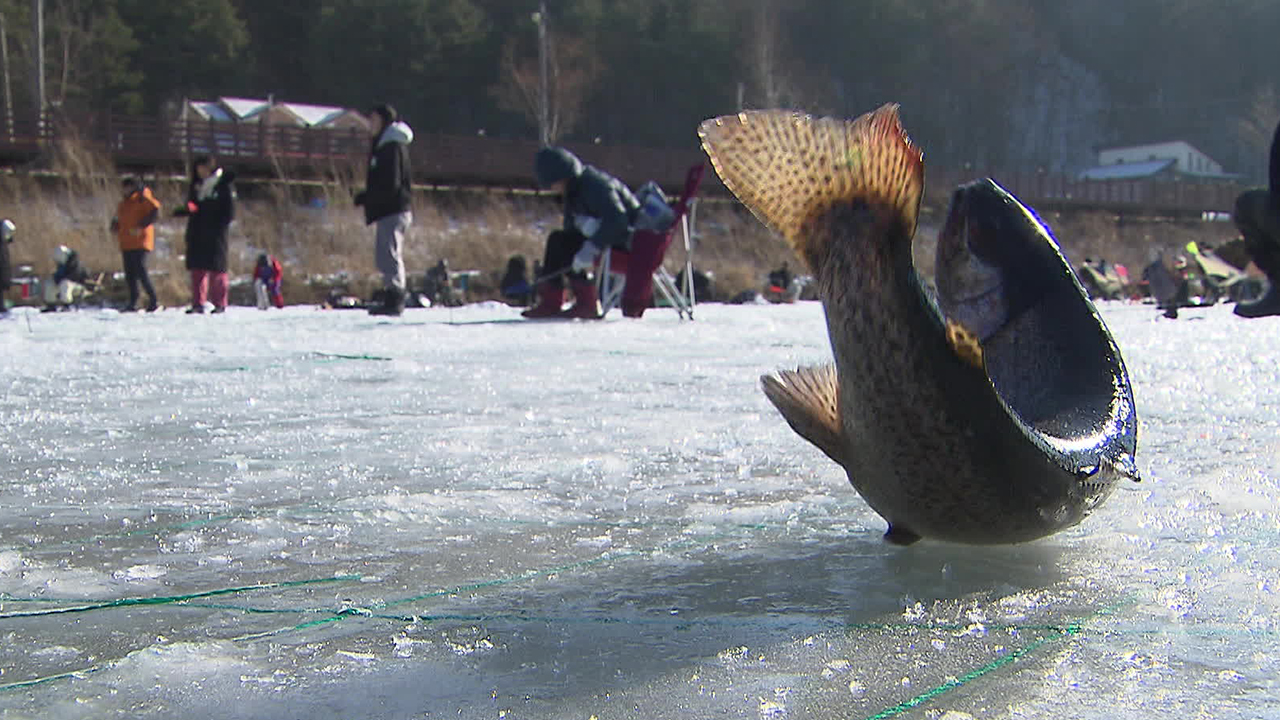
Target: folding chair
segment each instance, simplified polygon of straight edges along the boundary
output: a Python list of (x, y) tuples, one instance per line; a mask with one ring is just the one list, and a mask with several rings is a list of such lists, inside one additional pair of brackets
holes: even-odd
[[(608, 248), (602, 255), (597, 281), (602, 315), (621, 305), (624, 316), (639, 318), (651, 304), (655, 287), (666, 302), (676, 309), (682, 319), (687, 316), (692, 321), (695, 301), (692, 267), (692, 218), (696, 204), (696, 194), (705, 170), (704, 164), (700, 163), (688, 169), (682, 194), (673, 207), (675, 220), (666, 232), (638, 230), (633, 233), (630, 250)], [(678, 285), (673, 277), (662, 265), (665, 255), (673, 240), (677, 227), (681, 230), (686, 253), (683, 282)]]

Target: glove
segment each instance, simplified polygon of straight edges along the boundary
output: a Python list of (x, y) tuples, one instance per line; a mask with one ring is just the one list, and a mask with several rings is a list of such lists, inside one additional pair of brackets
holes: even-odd
[(596, 233), (602, 224), (600, 219), (593, 216), (581, 214), (577, 214), (573, 216), (573, 224), (584, 237), (590, 238)]
[(362, 191), (357, 193), (354, 197), (354, 205), (359, 206), (364, 205), (366, 201), (366, 192)]
[(572, 262), (572, 270), (575, 272), (581, 272), (590, 269), (594, 266), (596, 258), (600, 253), (600, 248), (591, 242), (588, 241), (583, 243), (582, 247), (575, 255)]

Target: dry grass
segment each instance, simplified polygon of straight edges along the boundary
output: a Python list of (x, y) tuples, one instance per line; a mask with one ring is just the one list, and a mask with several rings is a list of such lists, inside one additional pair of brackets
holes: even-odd
[[(275, 254), (285, 266), (285, 295), (288, 302), (318, 302), (330, 288), (306, 283), (308, 277), (345, 275), (349, 292), (365, 297), (380, 284), (373, 260), (373, 232), (351, 199), (359, 184), (360, 166), (332, 167), (333, 181), (324, 184), (288, 182), (288, 168), (277, 168), (278, 181), (243, 183), (231, 240), (230, 270), (234, 278), (247, 278), (260, 251)], [(54, 173), (0, 175), (0, 214), (13, 218), (20, 232), (11, 250), (15, 264), (30, 264), (41, 277), (52, 272), (52, 251), (62, 243), (77, 250), (90, 271), (113, 273), (121, 269), (118, 248), (108, 226), (119, 198), (119, 174), (106, 158), (67, 142), (54, 151)], [(418, 193), (414, 203), (415, 220), (406, 241), (405, 257), (413, 285), (441, 258), (454, 270), (481, 270), (471, 287), (473, 300), (494, 297), (508, 258), (523, 254), (530, 267), (541, 258), (546, 234), (560, 223), (559, 209), (551, 197), (476, 191)], [(713, 277), (713, 300), (725, 300), (746, 290), (760, 290), (768, 272), (786, 262), (797, 274), (805, 271), (790, 248), (736, 203), (714, 199), (701, 203), (697, 212), (695, 265)], [(1091, 255), (1122, 263), (1139, 272), (1156, 248), (1175, 254), (1189, 241), (1222, 243), (1236, 236), (1233, 224), (1130, 219), (1107, 213), (1045, 214), (1046, 218), (1073, 263)], [(185, 182), (169, 179), (151, 183), (164, 208), (150, 265), (164, 304), (187, 303), (190, 291), (182, 261), (184, 220), (169, 215), (185, 196)], [(926, 278), (932, 275), (933, 249), (946, 198), (927, 201), (915, 250), (917, 264)], [(677, 240), (668, 254), (667, 265), (673, 273), (684, 267), (683, 245)]]
[[(1183, 219), (1134, 217), (1099, 211), (1079, 211), (1070, 213), (1054, 212), (1038, 213), (1050, 228), (1069, 261), (1077, 268), (1085, 258), (1104, 259), (1128, 266), (1132, 278), (1140, 277), (1142, 270), (1161, 252), (1169, 262), (1177, 254), (1186, 254), (1186, 245), (1193, 241), (1203, 245), (1219, 246), (1236, 238), (1239, 234), (1233, 223)], [(914, 251), (915, 264), (925, 278), (933, 278), (937, 234), (942, 225), (945, 206), (940, 210), (931, 209), (922, 215)]]

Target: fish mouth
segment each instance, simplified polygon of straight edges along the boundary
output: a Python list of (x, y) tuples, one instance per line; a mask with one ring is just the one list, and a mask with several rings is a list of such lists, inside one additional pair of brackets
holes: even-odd
[(981, 340), (985, 340), (1008, 322), (1010, 309), (1007, 299), (1006, 265), (1001, 250), (1002, 244), (1022, 242), (1025, 232), (1011, 221), (1010, 208), (992, 181), (980, 181), (960, 187), (954, 192), (947, 217), (938, 237), (935, 267), (935, 281), (942, 310), (948, 321), (960, 325)]
[(968, 252), (989, 265), (1002, 265), (1009, 250), (1025, 242), (1027, 229), (1022, 221), (1027, 211), (988, 177), (959, 187), (953, 193), (949, 212), (939, 236), (939, 260), (950, 260), (958, 255)]
[(989, 178), (964, 185), (954, 193), (950, 211), (938, 241), (937, 282), (940, 308), (949, 322), (959, 323), (981, 339), (985, 371), (997, 395), (1027, 432), (1066, 467), (1104, 469), (1081, 480), (1108, 488), (1120, 477), (1138, 477), (1123, 463), (1112, 463), (1107, 458), (1132, 456), (1136, 446), (1136, 423), (1128, 375), (1110, 334), (1079, 286), (1048, 229), (1037, 215)]

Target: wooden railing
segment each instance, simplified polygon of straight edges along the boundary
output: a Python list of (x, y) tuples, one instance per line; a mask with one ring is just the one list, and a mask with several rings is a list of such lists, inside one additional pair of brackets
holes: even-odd
[[(108, 153), (122, 167), (181, 168), (198, 155), (211, 154), (245, 174), (271, 176), (287, 171), (293, 177), (331, 174), (338, 170), (361, 174), (369, 146), (369, 137), (362, 128), (320, 129), (253, 123), (233, 123), (198, 120), (170, 121), (152, 117), (110, 115), (70, 122), (63, 118), (0, 120), (0, 163), (28, 163), (46, 156), (59, 139), (70, 134), (91, 148)], [(1041, 172), (1006, 172), (988, 169), (959, 170), (929, 167), (925, 177), (930, 188), (950, 188), (977, 177), (991, 176), (1032, 207), (1059, 209), (1077, 207), (1148, 213), (1198, 215), (1204, 212), (1229, 212), (1242, 187), (1236, 183), (1144, 180), (1120, 181), (1084, 181), (1065, 174)], [(477, 185), (499, 187), (531, 187), (536, 141), (422, 133), (410, 145), (415, 181), (432, 185)], [(687, 167), (705, 158), (694, 148), (679, 150), (571, 143), (567, 146), (587, 162), (606, 169), (634, 186), (652, 178), (670, 190), (681, 186)], [(712, 172), (703, 186), (704, 194), (726, 192)]]

